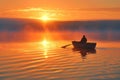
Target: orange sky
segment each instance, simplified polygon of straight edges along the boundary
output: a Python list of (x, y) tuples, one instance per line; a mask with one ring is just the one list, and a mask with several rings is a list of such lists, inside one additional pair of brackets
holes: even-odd
[(1, 18), (5, 17), (10, 18), (34, 18), (39, 19), (43, 16), (47, 16), (51, 19), (56, 20), (92, 20), (111, 19), (120, 19), (120, 5), (120, 0), (0, 0), (0, 16)]

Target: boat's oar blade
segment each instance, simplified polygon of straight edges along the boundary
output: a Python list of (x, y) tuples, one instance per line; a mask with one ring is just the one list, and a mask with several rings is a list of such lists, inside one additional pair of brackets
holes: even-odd
[(68, 44), (63, 46), (60, 48), (65, 48), (73, 44)]

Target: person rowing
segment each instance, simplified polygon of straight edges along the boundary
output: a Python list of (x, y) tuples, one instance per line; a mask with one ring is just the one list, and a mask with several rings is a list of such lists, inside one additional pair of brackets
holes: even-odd
[(81, 43), (86, 44), (87, 42), (87, 38), (85, 36), (84, 34), (80, 42)]

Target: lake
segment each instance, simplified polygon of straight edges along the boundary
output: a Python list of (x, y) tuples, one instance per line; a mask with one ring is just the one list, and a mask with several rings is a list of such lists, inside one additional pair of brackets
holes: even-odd
[[(4, 18), (0, 18), (0, 80), (120, 80), (120, 26), (120, 20), (112, 20), (80, 21), (52, 21), (44, 22), (39, 20), (31, 19), (22, 19)], [(90, 51), (86, 51), (74, 50), (72, 45), (68, 46), (65, 48), (61, 48), (61, 47), (71, 43), (71, 41), (75, 40), (80, 41), (80, 40), (84, 34), (87, 38), (87, 42), (96, 42), (97, 46), (95, 50)]]
[(50, 45), (43, 45), (39, 42), (24, 42), (18, 43), (14, 42), (16, 43), (0, 43), (0, 80), (120, 80), (120, 47), (117, 48), (117, 47), (112, 48), (108, 46), (108, 47), (97, 46), (96, 50), (93, 52), (86, 52), (84, 55), (81, 51), (77, 51), (73, 50), (73, 46), (72, 45), (65, 48), (62, 48), (60, 47), (68, 43), (64, 42), (53, 42), (48, 44)]

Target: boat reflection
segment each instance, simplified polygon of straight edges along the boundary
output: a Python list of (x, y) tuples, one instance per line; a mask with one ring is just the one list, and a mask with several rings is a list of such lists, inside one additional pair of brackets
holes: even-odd
[(81, 55), (82, 59), (86, 59), (86, 56), (89, 54), (96, 54), (96, 49), (79, 49), (73, 48), (73, 51), (78, 51)]

